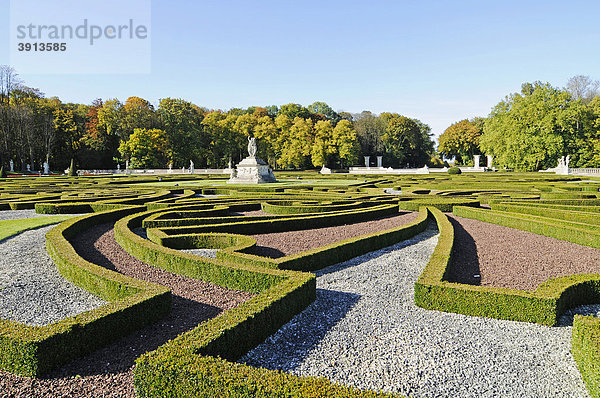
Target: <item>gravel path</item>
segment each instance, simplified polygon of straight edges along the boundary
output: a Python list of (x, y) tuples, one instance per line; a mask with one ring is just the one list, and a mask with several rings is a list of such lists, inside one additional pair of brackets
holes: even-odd
[(139, 279), (148, 280), (168, 286), (173, 291), (173, 301), (171, 313), (164, 319), (129, 335), (116, 342), (68, 364), (41, 378), (28, 378), (0, 371), (0, 397), (27, 397), (79, 397), (98, 397), (131, 398), (135, 397), (133, 382), (133, 368), (135, 359), (145, 352), (155, 349), (169, 340), (228, 309), (233, 307), (253, 296), (249, 293), (226, 289), (209, 283), (172, 274), (141, 262), (128, 254), (115, 241), (111, 224), (104, 224), (87, 230), (78, 236), (73, 243), (81, 256), (95, 263)]
[(103, 300), (73, 285), (61, 276), (45, 249), (45, 233), (55, 226), (47, 226), (42, 228), (26, 231), (0, 242), (0, 319), (7, 319), (37, 326), (46, 325), (76, 314), (96, 308), (104, 304)]
[(273, 258), (277, 258), (316, 248), (339, 241), (396, 227), (412, 222), (417, 218), (418, 212), (403, 212), (396, 215), (363, 222), (337, 226), (275, 233), (251, 235), (257, 240), (257, 246), (245, 252)]
[[(53, 214), (37, 214), (33, 208), (29, 210), (6, 210), (0, 211), (0, 221), (7, 220), (14, 220), (19, 219), (34, 218), (48, 216), (53, 216)], [(77, 214), (71, 214), (74, 216), (79, 216), (83, 214), (79, 213)], [(63, 215), (69, 215), (68, 213)]]
[(487, 286), (503, 287), (531, 291), (550, 278), (566, 275), (585, 273), (600, 273), (600, 250), (545, 236), (476, 220), (448, 215), (455, 229), (456, 245), (449, 271), (448, 281)]
[(317, 300), (303, 312), (239, 361), (249, 364), (309, 376), (324, 376), (334, 381), (359, 387), (402, 393), (412, 397), (587, 397), (586, 391), (570, 352), (571, 327), (550, 328), (532, 324), (473, 317), (421, 309), (414, 305), (414, 284), (428, 260), (437, 242), (436, 232), (430, 229), (413, 239), (321, 270), (317, 275)]
[(183, 252), (205, 257), (216, 259), (216, 254), (218, 250), (219, 249), (182, 249), (181, 252)]

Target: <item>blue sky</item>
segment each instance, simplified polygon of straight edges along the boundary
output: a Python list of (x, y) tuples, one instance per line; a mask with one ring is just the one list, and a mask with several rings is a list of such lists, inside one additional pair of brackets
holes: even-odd
[[(506, 95), (519, 90), (522, 82), (538, 80), (547, 81), (556, 86), (564, 86), (569, 77), (581, 74), (600, 80), (600, 1), (381, 1), (165, 1), (153, 0), (151, 12), (151, 74), (79, 74), (73, 75), (21, 74), (27, 85), (39, 88), (49, 96), (57, 96), (66, 102), (90, 103), (95, 98), (118, 98), (123, 101), (134, 94), (157, 104), (161, 97), (181, 97), (204, 107), (223, 109), (294, 102), (307, 105), (315, 101), (326, 101), (333, 109), (354, 112), (365, 110), (397, 112), (429, 124), (437, 136), (452, 123), (465, 118), (487, 115), (492, 107)], [(9, 0), (0, 1), (0, 64), (9, 64)]]

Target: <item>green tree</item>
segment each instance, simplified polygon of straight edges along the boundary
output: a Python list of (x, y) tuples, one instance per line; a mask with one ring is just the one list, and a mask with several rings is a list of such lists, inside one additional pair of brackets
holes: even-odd
[(416, 167), (415, 161), (419, 148), (422, 135), (419, 127), (415, 121), (407, 117), (394, 113), (383, 113), (379, 116), (386, 122), (386, 128), (385, 132), (381, 138), (385, 151), (385, 156), (388, 163), (394, 166), (400, 166), (406, 163)]
[(498, 165), (518, 170), (532, 171), (556, 166), (558, 157), (568, 155), (569, 142), (574, 142), (573, 133), (576, 129), (576, 119), (571, 95), (566, 91), (555, 88), (548, 83), (535, 82), (523, 84), (521, 92), (512, 94), (495, 106), (485, 123), (484, 132), (480, 138), (480, 148), (487, 154), (493, 155)]
[(135, 129), (126, 142), (122, 142), (119, 148), (119, 150), (124, 158), (129, 159), (131, 168), (164, 168), (167, 163), (171, 161), (171, 155), (168, 149), (168, 139), (165, 131), (158, 129)]
[[(300, 117), (296, 117), (289, 128), (285, 124), (282, 130), (281, 138), (285, 143), (282, 147), (281, 154), (278, 162), (281, 166), (286, 167), (302, 168), (309, 165), (308, 161), (313, 143), (313, 124), (310, 118), (304, 119)], [(280, 115), (275, 121), (284, 115)]]
[(340, 115), (332, 109), (329, 105), (324, 102), (315, 102), (307, 107), (307, 108), (311, 113), (316, 114), (321, 114), (325, 116), (327, 120), (331, 121), (333, 123), (334, 127), (341, 119)]
[(438, 151), (447, 158), (456, 157), (456, 164), (461, 164), (463, 165), (472, 164), (473, 155), (481, 153), (479, 146), (479, 139), (482, 133), (479, 127), (475, 124), (465, 119), (455, 123), (448, 127), (439, 138), (439, 142)]
[(357, 162), (359, 157), (360, 147), (357, 136), (357, 134), (351, 122), (347, 120), (340, 120), (335, 127), (333, 131), (333, 137), (337, 147), (337, 155), (340, 161), (340, 166), (343, 167), (352, 165)]
[(136, 128), (145, 129), (150, 129), (158, 126), (153, 105), (148, 101), (140, 97), (132, 96), (127, 99), (122, 109), (120, 125), (121, 136), (121, 140), (127, 140), (129, 136)]
[(325, 165), (327, 166), (331, 166), (333, 156), (337, 151), (335, 139), (333, 132), (334, 129), (331, 121), (327, 120), (328, 121), (318, 121), (314, 127), (314, 136), (311, 151), (311, 160), (313, 166), (317, 167)]
[(197, 166), (208, 166), (210, 155), (210, 136), (204, 131), (202, 123), (204, 116), (201, 109), (190, 102), (180, 99), (165, 98), (160, 100), (157, 114), (165, 132), (167, 135), (169, 151), (172, 155), (172, 160), (177, 167), (187, 165), (191, 159)]
[(291, 103), (280, 106), (279, 110), (278, 115), (286, 115), (289, 119), (293, 120), (298, 117), (305, 119), (311, 117), (311, 112), (306, 108), (299, 104)]
[(64, 169), (68, 164), (69, 159), (74, 158), (80, 147), (81, 134), (78, 130), (74, 117), (73, 111), (59, 107), (53, 111), (56, 148), (50, 161), (54, 165), (59, 169)]

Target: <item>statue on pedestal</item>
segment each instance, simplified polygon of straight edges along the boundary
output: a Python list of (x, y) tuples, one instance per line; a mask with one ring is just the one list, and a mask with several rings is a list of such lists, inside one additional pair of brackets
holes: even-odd
[(255, 157), (256, 155), (257, 150), (257, 146), (255, 137), (248, 137), (248, 152), (250, 157)]

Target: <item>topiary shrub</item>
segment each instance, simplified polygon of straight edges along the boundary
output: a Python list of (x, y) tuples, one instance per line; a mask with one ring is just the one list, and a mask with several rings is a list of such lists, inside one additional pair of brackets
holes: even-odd
[(461, 174), (462, 172), (460, 168), (458, 167), (452, 167), (448, 169), (448, 174), (454, 175)]

